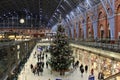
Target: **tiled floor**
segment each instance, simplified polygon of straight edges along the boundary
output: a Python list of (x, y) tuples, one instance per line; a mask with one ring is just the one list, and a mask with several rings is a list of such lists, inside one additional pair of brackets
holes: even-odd
[[(88, 70), (87, 74), (85, 71), (82, 78), (81, 75), (79, 68), (79, 67), (72, 72), (69, 72), (65, 73), (65, 76), (60, 76), (59, 73), (55, 72), (52, 72), (52, 75), (51, 72), (50, 66), (49, 68), (46, 68), (46, 64), (44, 68), (43, 74), (38, 76), (37, 74), (35, 75), (31, 72), (30, 65), (31, 64), (35, 65), (37, 62), (37, 58), (34, 58), (33, 54), (35, 53), (35, 50), (38, 54), (37, 47), (36, 45), (35, 48), (34, 48), (28, 61), (25, 65), (23, 69), (18, 77), (18, 80), (50, 80), (48, 79), (53, 80), (59, 79), (64, 80), (88, 80), (88, 77), (90, 73), (89, 71), (91, 70)], [(46, 58), (45, 56), (44, 61), (45, 63), (46, 61), (47, 60), (50, 56), (49, 54), (47, 59)], [(96, 70), (95, 73), (97, 75), (98, 73)], [(97, 80), (97, 76), (96, 77), (95, 75), (95, 80)], [(48, 54), (50, 53), (46, 53), (44, 54)]]

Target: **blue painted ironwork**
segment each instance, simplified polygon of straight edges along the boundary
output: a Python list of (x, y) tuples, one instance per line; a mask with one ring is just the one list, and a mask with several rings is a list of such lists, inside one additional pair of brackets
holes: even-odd
[(69, 31), (68, 27), (66, 26), (68, 26), (67, 21), (65, 18), (64, 21), (65, 25), (64, 23), (66, 33), (68, 36), (69, 38), (69, 34), (70, 35), (68, 31)]
[(77, 21), (76, 23), (76, 28), (77, 40), (79, 37), (79, 25)]
[[(69, 27), (69, 34), (70, 32), (73, 39), (74, 37), (74, 27), (72, 21), (72, 16), (70, 15), (67, 16), (68, 20), (67, 18), (67, 23)], [(70, 37), (70, 34), (69, 35)]]
[[(114, 0), (111, 0), (111, 2), (109, 2), (109, 0), (100, 0), (102, 4), (103, 7), (107, 15), (107, 18), (108, 18), (109, 24), (110, 25), (110, 35), (111, 35), (111, 40), (114, 40), (115, 39), (115, 19), (114, 19), (114, 7), (115, 7), (115, 3), (114, 3)], [(109, 4), (110, 8), (113, 11), (111, 14), (107, 9), (106, 4), (108, 3)], [(112, 2), (112, 3), (111, 2)]]
[(84, 41), (86, 38), (86, 13), (82, 14), (85, 15), (81, 17), (83, 17), (82, 26), (84, 33), (83, 31), (84, 35)]
[(75, 28), (77, 40), (79, 37), (79, 23), (78, 25), (79, 21), (79, 12), (78, 8), (77, 8), (73, 10), (74, 12), (75, 24)]
[(91, 11), (92, 15), (91, 17), (90, 15), (90, 18), (92, 22), (92, 24), (93, 26), (92, 25), (94, 32), (94, 39), (97, 39), (98, 32), (97, 28), (98, 29), (97, 25), (98, 26), (97, 18), (98, 20), (98, 14), (97, 7), (91, 9), (92, 13)]
[(86, 0), (88, 5), (91, 7), (92, 7), (90, 3), (90, 0)]
[(66, 3), (70, 6), (71, 10), (73, 8), (70, 4), (68, 0), (66, 0)]
[(78, 7), (80, 8), (78, 8), (81, 16), (82, 16), (83, 20), (80, 20), (80, 21), (82, 25), (83, 32), (84, 36), (84, 39), (86, 39), (86, 11), (85, 13), (86, 9), (85, 6), (81, 4), (80, 3)]
[(72, 25), (73, 26), (69, 29), (71, 29), (71, 34), (73, 40), (74, 38), (74, 26)]
[[(114, 7), (112, 7), (113, 5), (112, 4), (115, 4), (113, 3), (114, 0), (111, 1), (111, 0), (107, 0), (111, 8), (112, 12), (114, 13)], [(111, 3), (112, 2), (112, 3)]]

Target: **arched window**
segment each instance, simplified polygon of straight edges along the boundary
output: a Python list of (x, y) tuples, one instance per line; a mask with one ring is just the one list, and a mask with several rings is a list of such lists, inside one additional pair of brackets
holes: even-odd
[(99, 14), (98, 19), (102, 18), (102, 11), (100, 11)]
[(112, 9), (108, 8), (107, 10), (109, 15), (112, 15)]
[(91, 34), (91, 29), (92, 28), (88, 27), (88, 36), (90, 39), (92, 35)]
[(89, 16), (87, 19), (87, 22), (91, 21), (90, 20)]
[(120, 13), (120, 3), (117, 9), (117, 14)]

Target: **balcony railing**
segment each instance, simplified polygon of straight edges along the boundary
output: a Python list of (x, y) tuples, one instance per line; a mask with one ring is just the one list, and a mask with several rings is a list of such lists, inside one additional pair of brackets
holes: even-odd
[(70, 40), (71, 44), (72, 43), (78, 44), (90, 47), (99, 48), (99, 49), (111, 51), (120, 53), (120, 40), (113, 41), (107, 40), (101, 40), (91, 41), (77, 40)]
[(103, 80), (120, 80), (120, 72), (118, 73), (117, 73), (106, 78)]

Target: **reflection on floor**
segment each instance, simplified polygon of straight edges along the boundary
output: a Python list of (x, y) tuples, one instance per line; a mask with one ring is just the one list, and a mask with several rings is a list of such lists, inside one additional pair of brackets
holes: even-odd
[[(90, 74), (90, 70), (89, 69), (87, 73), (85, 72), (83, 73), (83, 77), (81, 77), (81, 73), (79, 67), (72, 72), (67, 72), (66, 71), (65, 76), (60, 76), (60, 74), (56, 72), (52, 72), (52, 73), (51, 75), (51, 71), (50, 67), (46, 68), (46, 64), (44, 66), (43, 72), (41, 76), (40, 74), (39, 77), (36, 73), (35, 76), (31, 71), (30, 66), (32, 63), (35, 67), (35, 65), (37, 62), (37, 58), (34, 58), (34, 54), (36, 50), (36, 53), (40, 53), (37, 49), (37, 47), (38, 43), (33, 50), (29, 59), (25, 65), (23, 69), (18, 77), (18, 80), (88, 80), (89, 74)], [(45, 64), (46, 62), (46, 60), (50, 58), (50, 57), (49, 53), (46, 52), (45, 54), (49, 54), (48, 55), (47, 59), (44, 55), (44, 62)], [(96, 71), (94, 71), (95, 79), (96, 80), (97, 80), (97, 76), (98, 72)]]

